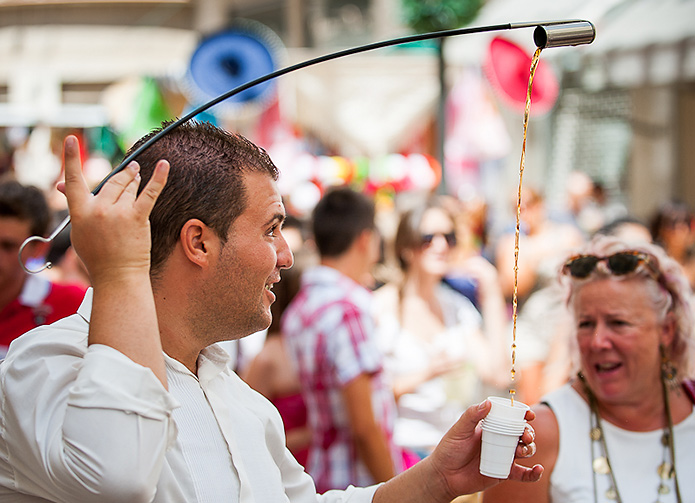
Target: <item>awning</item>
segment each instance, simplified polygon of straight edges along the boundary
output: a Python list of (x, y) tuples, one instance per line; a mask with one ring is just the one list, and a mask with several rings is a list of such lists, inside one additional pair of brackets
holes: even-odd
[[(564, 0), (560, 2), (553, 0), (489, 0), (471, 25), (478, 26), (500, 23), (571, 19), (586, 19), (596, 25), (597, 35), (592, 45), (547, 49), (542, 56), (569, 71), (581, 70), (584, 86), (599, 89), (607, 86), (634, 87), (645, 85), (660, 85), (695, 80), (695, 0)], [(485, 50), (495, 33), (452, 38), (447, 44), (445, 55), (448, 64), (481, 66)], [(533, 29), (505, 30), (502, 35), (516, 41), (531, 52), (535, 49), (532, 38)]]
[(430, 51), (404, 51), (382, 55), (358, 55), (306, 68), (281, 79), (280, 87), (282, 94), (283, 112), (302, 129), (314, 135), (327, 145), (348, 156), (362, 155), (372, 157), (402, 150), (415, 135), (424, 130), (435, 113), (439, 90), (436, 56)]

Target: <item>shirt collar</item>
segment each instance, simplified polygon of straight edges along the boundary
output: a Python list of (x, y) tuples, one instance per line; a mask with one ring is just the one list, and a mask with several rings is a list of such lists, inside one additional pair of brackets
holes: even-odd
[(202, 350), (198, 358), (197, 375), (194, 375), (184, 364), (164, 353), (166, 366), (172, 371), (195, 376), (198, 380), (203, 385), (209, 382), (222, 373), (231, 368), (232, 359), (228, 352), (215, 343)]
[[(228, 368), (231, 368), (232, 359), (228, 352), (215, 343), (202, 350), (198, 359), (198, 375), (196, 376), (200, 382), (208, 382)], [(93, 293), (93, 288), (89, 287), (86, 292), (82, 302), (77, 312), (85, 321), (90, 322)], [(171, 370), (182, 373), (191, 373), (182, 363), (164, 353), (166, 364)]]

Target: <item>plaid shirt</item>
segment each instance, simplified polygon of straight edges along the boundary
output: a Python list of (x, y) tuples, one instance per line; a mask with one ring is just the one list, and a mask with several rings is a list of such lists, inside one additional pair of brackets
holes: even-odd
[(372, 378), (372, 407), (377, 420), (384, 430), (390, 446), (397, 471), (401, 471), (401, 451), (392, 443), (392, 434), (396, 411), (392, 390), (386, 381), (382, 369), (382, 357), (374, 339), (375, 328), (371, 308), (371, 293), (336, 270), (325, 266), (318, 266), (304, 272), (300, 291), (285, 312), (282, 321), (282, 332), (291, 356), (298, 369), (308, 411), (308, 421), (313, 433), (313, 437), (306, 469), (313, 477), (320, 493), (334, 488), (342, 489), (350, 484), (362, 486), (374, 483), (364, 463), (360, 461), (349, 428), (347, 411), (342, 398), (342, 387), (361, 374), (369, 374)]

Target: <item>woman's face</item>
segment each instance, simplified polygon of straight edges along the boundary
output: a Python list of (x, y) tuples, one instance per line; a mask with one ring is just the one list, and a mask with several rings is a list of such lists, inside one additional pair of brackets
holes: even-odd
[(419, 228), (422, 244), (415, 252), (415, 263), (424, 273), (442, 277), (448, 272), (449, 266), (450, 252), (453, 247), (454, 225), (448, 214), (439, 208), (430, 208), (424, 214)]
[(581, 360), (582, 371), (590, 387), (601, 402), (608, 403), (627, 403), (643, 399), (650, 396), (661, 396), (659, 344), (669, 345), (672, 339), (673, 323), (661, 322), (645, 286), (648, 279), (635, 277), (623, 280), (609, 278), (595, 280), (583, 286), (574, 294), (572, 304), (575, 317), (575, 329)]

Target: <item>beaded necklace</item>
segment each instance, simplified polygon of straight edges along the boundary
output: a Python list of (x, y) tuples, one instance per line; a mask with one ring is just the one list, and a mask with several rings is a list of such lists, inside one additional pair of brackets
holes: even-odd
[[(594, 501), (598, 502), (598, 493), (596, 479), (596, 474), (609, 475), (611, 484), (605, 494), (606, 498), (619, 503), (623, 503), (610, 462), (605, 436), (598, 411), (597, 401), (580, 371), (578, 376), (583, 384), (588, 397), (592, 415), (590, 432), (592, 455), (592, 473), (594, 492)], [(670, 488), (665, 482), (673, 478), (677, 502), (682, 503), (675, 464), (673, 425), (669, 403), (668, 392), (664, 379), (662, 379), (662, 388), (664, 396), (664, 404), (667, 420), (667, 426), (664, 430), (661, 440), (663, 447), (663, 458), (657, 469), (659, 480), (656, 503), (660, 503), (662, 496), (670, 493)], [(602, 455), (594, 457), (595, 446), (598, 442)], [(667, 461), (667, 455), (670, 455), (670, 462)]]

